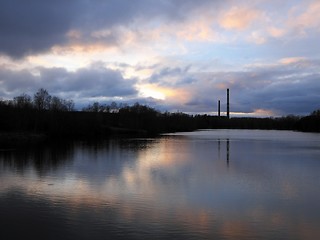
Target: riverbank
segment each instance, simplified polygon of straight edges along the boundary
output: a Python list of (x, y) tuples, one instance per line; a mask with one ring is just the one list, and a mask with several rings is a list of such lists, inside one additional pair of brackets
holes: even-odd
[(320, 132), (320, 113), (317, 111), (308, 116), (303, 117), (295, 116), (290, 116), (275, 118), (230, 118), (206, 115), (191, 115), (179, 112), (172, 113), (166, 112), (162, 113), (147, 106), (136, 104), (133, 106), (127, 106), (113, 112), (62, 111), (44, 110), (40, 111), (34, 108), (19, 108), (12, 105), (4, 104), (0, 106), (0, 148), (6, 146), (23, 146), (45, 141), (78, 140), (96, 140), (119, 136), (124, 137), (156, 136), (163, 133), (182, 132), (194, 131), (198, 129), (249, 129), (272, 130), (290, 130), (308, 132)]

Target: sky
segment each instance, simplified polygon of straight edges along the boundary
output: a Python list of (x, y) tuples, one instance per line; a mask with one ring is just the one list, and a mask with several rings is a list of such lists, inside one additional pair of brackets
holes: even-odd
[(94, 102), (105, 104), (113, 102), (131, 104), (138, 102), (162, 111), (217, 115), (217, 101), (221, 101), (222, 115), (226, 110), (226, 89), (230, 88), (230, 106), (231, 116), (264, 116), (307, 115), (320, 107), (320, 0), (133, 0), (27, 0), (0, 0), (0, 99), (10, 99), (23, 93), (32, 95), (40, 88), (47, 89), (50, 94), (66, 99), (73, 99), (78, 110)]

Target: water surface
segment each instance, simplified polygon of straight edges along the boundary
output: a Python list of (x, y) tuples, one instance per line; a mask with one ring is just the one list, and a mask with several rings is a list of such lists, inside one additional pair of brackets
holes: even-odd
[(187, 133), (170, 134), (157, 138), (133, 139), (114, 139), (97, 143), (78, 142), (74, 143), (49, 145), (38, 149), (16, 150), (0, 150), (0, 239), (24, 238), (29, 239), (160, 239), (320, 239), (320, 134), (283, 131), (231, 130), (214, 130)]

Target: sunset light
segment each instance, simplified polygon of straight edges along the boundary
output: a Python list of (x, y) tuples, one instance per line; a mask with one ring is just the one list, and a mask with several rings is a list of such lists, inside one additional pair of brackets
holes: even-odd
[(166, 99), (166, 95), (163, 93), (154, 89), (146, 87), (147, 88), (142, 87), (141, 91), (141, 95), (145, 97), (151, 97), (155, 99), (161, 100), (165, 100)]
[[(46, 7), (37, 5), (35, 0), (31, 4), (14, 0), (9, 3), (1, 0), (0, 13), (3, 17), (0, 32), (0, 98), (9, 99), (22, 93), (32, 94), (41, 87), (48, 90), (53, 95), (68, 96), (74, 100), (77, 110), (97, 100), (98, 95), (105, 105), (120, 99), (122, 103), (131, 104), (141, 102), (160, 109), (175, 110), (196, 114), (216, 112), (216, 101), (222, 98), (226, 88), (232, 89), (231, 109), (236, 114), (260, 115), (255, 109), (264, 109), (264, 114), (292, 114), (303, 115), (308, 114), (318, 107), (320, 87), (319, 76), (319, 54), (315, 51), (318, 47), (320, 20), (320, 3), (316, 0), (282, 1), (173, 1), (169, 3), (161, 0), (156, 2), (139, 0), (133, 2), (124, 0), (116, 3), (112, 1), (79, 1), (55, 2)], [(305, 96), (297, 105), (297, 98), (300, 94)], [(13, 8), (21, 15), (9, 14)], [(119, 87), (127, 89), (119, 92)]]
[(22, 239), (43, 240), (149, 240), (249, 239), (316, 240), (320, 238), (320, 0), (0, 0), (0, 240)]

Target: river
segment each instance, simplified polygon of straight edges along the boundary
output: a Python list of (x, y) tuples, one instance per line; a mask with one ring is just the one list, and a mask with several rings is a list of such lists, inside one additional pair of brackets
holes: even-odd
[(39, 148), (0, 150), (0, 239), (249, 239), (320, 239), (320, 134), (285, 131), (243, 130), (204, 130), (194, 132), (169, 134), (156, 138), (112, 139), (100, 142), (75, 142), (48, 144)]

